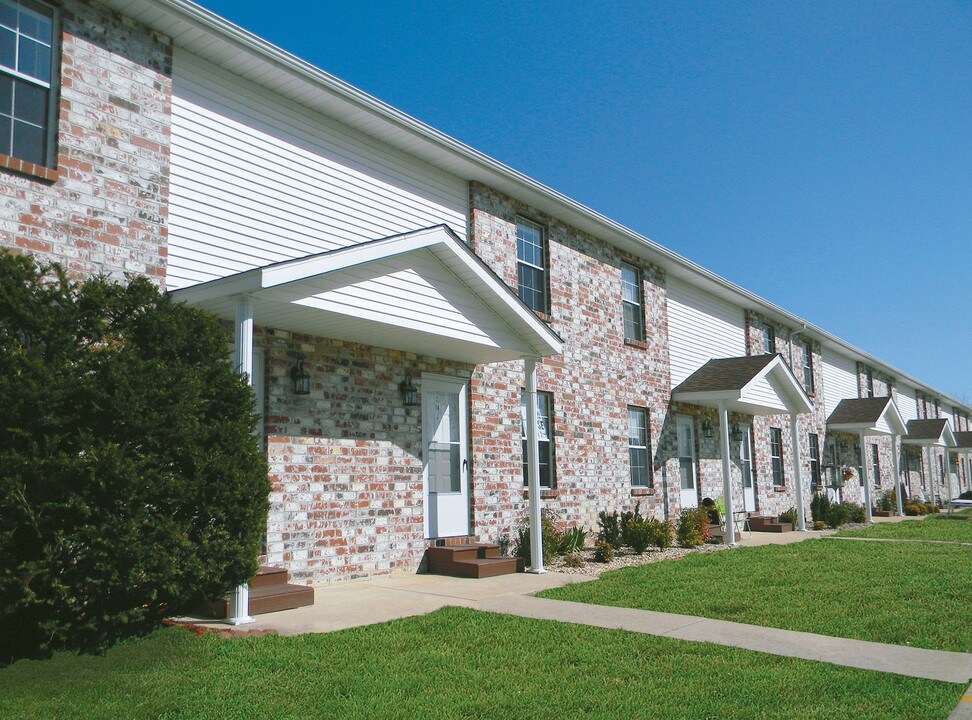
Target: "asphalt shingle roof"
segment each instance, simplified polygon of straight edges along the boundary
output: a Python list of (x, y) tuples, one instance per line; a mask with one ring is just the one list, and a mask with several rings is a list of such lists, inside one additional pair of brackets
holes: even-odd
[(677, 393), (700, 392), (716, 392), (742, 389), (779, 355), (775, 354), (761, 355), (710, 360), (682, 382), (672, 391)]
[(948, 421), (944, 419), (928, 419), (924, 420), (912, 420), (908, 421), (907, 426), (908, 432), (907, 439), (914, 440), (937, 440), (942, 434), (944, 427)]
[(874, 397), (869, 398), (845, 399), (841, 401), (827, 420), (828, 424), (860, 424), (867, 423), (874, 424), (880, 419), (891, 399), (890, 397)]

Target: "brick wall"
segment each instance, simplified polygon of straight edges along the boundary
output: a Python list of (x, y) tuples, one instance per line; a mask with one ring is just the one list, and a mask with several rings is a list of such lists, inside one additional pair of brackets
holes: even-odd
[[(677, 461), (665, 456), (666, 416), (670, 387), (664, 274), (656, 267), (627, 256), (609, 245), (485, 186), (471, 183), (471, 243), (474, 250), (508, 284), (516, 290), (516, 214), (545, 225), (550, 259), (550, 325), (565, 342), (564, 354), (538, 364), (538, 390), (552, 392), (556, 474), (555, 489), (544, 493), (543, 507), (553, 512), (561, 523), (595, 529), (598, 510), (629, 509), (640, 501), (643, 513), (662, 514), (662, 466), (668, 476), (677, 478)], [(522, 362), (479, 366), (472, 377), (471, 418), (474, 530), (482, 538), (495, 540), (510, 535), (528, 510), (523, 486), (520, 396), (524, 383)], [(644, 490), (631, 488), (629, 475), (627, 405), (648, 407), (655, 463), (654, 488)], [(642, 271), (646, 329), (644, 348), (624, 344), (620, 262), (636, 264)], [(669, 502), (677, 502), (677, 484), (669, 493)]]
[[(267, 562), (288, 567), (297, 582), (323, 582), (367, 577), (402, 570), (415, 571), (425, 550), (422, 457), (422, 407), (404, 408), (398, 385), (409, 372), (420, 388), (422, 372), (469, 378), (471, 366), (397, 351), (332, 340), (295, 335), (284, 331), (259, 329), (255, 344), (265, 357), (265, 387), (264, 398), (266, 443), (272, 489), (267, 535)], [(300, 353), (313, 382), (311, 395), (294, 396), (289, 372)]]
[(75, 276), (143, 274), (165, 281), (171, 87), (171, 47), (168, 39), (96, 4), (66, 0), (62, 6), (62, 59), (57, 148), (57, 179), (53, 181), (0, 169), (0, 246), (36, 255), (41, 260), (59, 262)]

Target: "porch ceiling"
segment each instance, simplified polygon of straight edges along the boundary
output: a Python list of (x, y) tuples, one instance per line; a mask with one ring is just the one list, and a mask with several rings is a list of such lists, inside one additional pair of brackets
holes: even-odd
[(256, 325), (476, 364), (553, 355), (562, 352), (562, 342), (447, 226), (438, 226), (258, 268), (172, 292), (173, 299), (211, 311), (226, 320), (234, 320), (239, 296), (250, 296)]
[(813, 408), (811, 401), (790, 369), (779, 354), (730, 358), (712, 359), (697, 370), (672, 391), (672, 400), (679, 402), (717, 408), (724, 401), (730, 411), (753, 415), (769, 415), (810, 412)]
[(851, 432), (857, 433), (863, 431), (865, 435), (902, 435), (908, 431), (904, 420), (891, 397), (877, 397), (873, 398), (854, 398), (841, 400), (827, 421), (827, 427), (832, 430)]

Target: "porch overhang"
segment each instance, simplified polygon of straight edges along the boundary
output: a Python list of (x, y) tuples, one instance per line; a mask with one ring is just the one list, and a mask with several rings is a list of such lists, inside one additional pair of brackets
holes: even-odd
[(907, 426), (892, 397), (877, 397), (875, 398), (861, 398), (845, 399), (840, 402), (827, 420), (827, 426), (829, 430), (859, 433), (870, 436), (897, 436), (907, 433)]
[(719, 409), (723, 402), (729, 411), (752, 415), (800, 414), (812, 411), (813, 405), (800, 383), (780, 355), (750, 356), (709, 360), (672, 391), (673, 401)]
[(953, 449), (957, 445), (955, 436), (946, 419), (931, 419), (927, 420), (912, 420), (907, 422), (907, 434), (901, 438), (903, 444), (925, 447), (942, 447)]
[(172, 292), (173, 299), (208, 310), (225, 319), (235, 320), (239, 298), (250, 298), (254, 324), (301, 333), (476, 364), (556, 355), (562, 353), (562, 342), (448, 227), (441, 225), (291, 260), (268, 265)]
[(972, 432), (968, 431), (954, 431), (954, 435), (956, 446), (949, 449), (953, 452), (959, 452), (963, 453), (972, 452)]

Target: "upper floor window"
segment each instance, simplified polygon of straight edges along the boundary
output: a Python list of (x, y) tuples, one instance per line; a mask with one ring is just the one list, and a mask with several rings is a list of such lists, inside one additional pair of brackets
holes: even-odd
[(0, 154), (44, 166), (53, 166), (55, 113), (53, 80), (55, 61), (54, 31), (56, 16), (53, 8), (32, 0), (0, 0)]
[(775, 331), (772, 325), (765, 323), (762, 326), (762, 334), (763, 354), (776, 354), (776, 344)]
[(813, 360), (812, 344), (809, 340), (802, 343), (802, 355), (803, 377), (804, 388), (809, 393), (814, 391)]
[(545, 232), (544, 227), (531, 221), (518, 217), (516, 221), (517, 251), (518, 295), (525, 304), (536, 312), (547, 313), (549, 305), (548, 301), (547, 254)]
[[(542, 488), (553, 488), (554, 478), (554, 454), (552, 424), (552, 395), (547, 392), (537, 392), (536, 396), (537, 412), (537, 432), (539, 455), (539, 483)], [(523, 468), (523, 477), (524, 485), (528, 484), (527, 414), (527, 392), (521, 395), (521, 417)]]
[(630, 477), (632, 486), (647, 487), (652, 487), (651, 467), (649, 462), (650, 454), (650, 438), (647, 409), (636, 407), (628, 407), (628, 423), (629, 427), (628, 440), (630, 467)]
[(783, 456), (782, 430), (779, 428), (770, 428), (770, 448), (773, 483), (774, 487), (784, 487)]
[(645, 334), (644, 330), (643, 297), (640, 269), (627, 264), (621, 264), (621, 290), (624, 318), (624, 336), (626, 340), (644, 341)]

